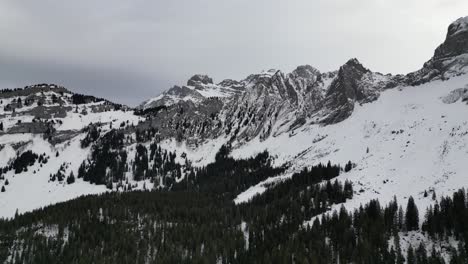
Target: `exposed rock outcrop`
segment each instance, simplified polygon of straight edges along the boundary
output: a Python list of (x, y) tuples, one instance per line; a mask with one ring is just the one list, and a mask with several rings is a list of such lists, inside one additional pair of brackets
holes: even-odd
[(437, 79), (445, 80), (451, 77), (459, 75), (468, 72), (468, 17), (462, 17), (449, 25), (445, 41), (436, 49), (432, 58), (424, 64), (423, 68), (413, 73), (408, 74), (405, 82), (411, 85), (417, 85)]

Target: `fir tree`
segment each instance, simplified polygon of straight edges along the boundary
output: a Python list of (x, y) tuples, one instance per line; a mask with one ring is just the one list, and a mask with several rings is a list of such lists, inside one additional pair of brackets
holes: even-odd
[(410, 245), (408, 249), (407, 256), (407, 262), (405, 263), (410, 264), (417, 264), (416, 259), (413, 247)]
[(424, 246), (421, 242), (416, 252), (416, 262), (419, 264), (428, 264), (427, 252), (425, 247)]
[(419, 230), (419, 213), (416, 205), (412, 196), (410, 196), (408, 200), (407, 208), (405, 218), (406, 225), (407, 231)]
[(345, 165), (344, 171), (347, 172), (349, 172), (353, 167), (353, 163), (352, 165), (351, 161), (347, 161), (349, 162)]
[(75, 181), (75, 177), (73, 171), (72, 171), (69, 176), (68, 176), (66, 180), (67, 182), (67, 184), (73, 184)]

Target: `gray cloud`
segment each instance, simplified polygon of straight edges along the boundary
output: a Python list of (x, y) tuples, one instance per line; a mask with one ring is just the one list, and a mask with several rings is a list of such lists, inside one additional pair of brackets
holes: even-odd
[(310, 64), (323, 71), (336, 69), (349, 58), (356, 57), (373, 70), (384, 72), (403, 73), (418, 69), (432, 54), (436, 46), (443, 41), (448, 24), (459, 17), (467, 15), (468, 4), (466, 0), (303, 0), (282, 1), (278, 0), (154, 0), (101, 0), (66, 1), (56, 0), (5, 0), (0, 3), (0, 31), (2, 35), (0, 43), (0, 86), (21, 86), (37, 82), (54, 82), (62, 84), (77, 92), (93, 94), (132, 105), (157, 94), (171, 85), (183, 83), (193, 73), (207, 73), (217, 80), (228, 78), (240, 79), (251, 73), (270, 68), (278, 68), (288, 71), (301, 64)]

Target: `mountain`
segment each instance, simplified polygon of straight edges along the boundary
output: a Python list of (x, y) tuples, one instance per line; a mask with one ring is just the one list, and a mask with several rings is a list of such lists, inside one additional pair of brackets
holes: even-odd
[[(404, 171), (407, 179), (420, 176), (415, 169), (407, 168), (409, 157), (438, 167), (425, 172), (435, 179), (424, 184), (424, 188), (436, 188), (435, 183), (455, 180), (459, 172), (458, 161), (467, 154), (460, 150), (465, 142), (463, 113), (467, 96), (466, 66), (468, 62), (467, 18), (460, 18), (449, 26), (446, 39), (436, 50), (433, 57), (418, 71), (404, 75), (385, 75), (369, 70), (356, 59), (350, 59), (336, 71), (323, 73), (309, 65), (299, 66), (289, 74), (274, 69), (251, 75), (240, 81), (224, 80), (216, 85), (208, 75), (193, 75), (184, 86), (175, 86), (158, 96), (143, 103), (134, 110), (99, 98), (75, 94), (57, 85), (42, 84), (13, 90), (5, 89), (0, 94), (0, 118), (2, 126), (0, 133), (1, 163), (3, 170), (0, 183), (6, 190), (1, 196), (2, 217), (12, 216), (17, 209), (21, 212), (74, 197), (81, 194), (105, 191), (104, 185), (114, 190), (129, 186), (136, 188), (168, 187), (161, 178), (176, 178), (179, 182), (191, 166), (201, 166), (212, 162), (218, 149), (227, 144), (232, 147), (234, 157), (245, 157), (266, 149), (275, 156), (277, 165), (288, 164), (289, 171), (284, 177), (306, 165), (329, 160), (342, 163), (352, 160), (361, 169), (363, 189), (378, 192), (376, 173), (386, 179)], [(135, 178), (135, 163), (139, 158), (137, 148), (143, 145), (149, 153), (151, 141), (175, 157), (171, 162), (181, 168), (182, 172), (163, 175), (160, 167), (151, 169), (152, 161), (143, 167), (147, 174)], [(35, 163), (17, 174), (11, 165), (27, 151), (47, 157), (49, 164)], [(103, 167), (104, 176), (96, 181), (85, 178), (68, 185), (64, 179), (71, 174), (85, 174), (99, 166)], [(117, 165), (108, 161), (95, 160), (100, 154), (114, 155), (123, 164)], [(66, 176), (60, 181), (51, 181), (58, 172)], [(398, 188), (405, 181), (394, 179), (392, 187)], [(25, 193), (31, 193), (21, 202), (17, 197)], [(456, 157), (446, 161), (451, 149)], [(109, 169), (124, 166), (117, 174)], [(109, 145), (109, 149), (99, 149), (102, 144)], [(263, 189), (261, 184), (252, 188)], [(362, 152), (369, 147), (370, 153)]]
[[(394, 197), (405, 203), (411, 196), (419, 209), (419, 219), (425, 219), (427, 209), (439, 202), (433, 198), (449, 195), (468, 184), (465, 178), (468, 140), (468, 124), (466, 116), (468, 105), (468, 16), (450, 23), (445, 40), (420, 70), (404, 75), (383, 74), (369, 70), (356, 59), (350, 59), (334, 72), (322, 72), (309, 65), (299, 66), (289, 74), (273, 69), (250, 75), (240, 81), (224, 80), (217, 84), (207, 75), (194, 75), (183, 86), (175, 86), (134, 109), (99, 98), (74, 93), (58, 85), (40, 84), (18, 89), (0, 90), (0, 217), (8, 218), (52, 204), (69, 200), (85, 194), (106, 194), (92, 199), (102, 202), (123, 199), (112, 195), (134, 190), (162, 190), (154, 202), (178, 218), (186, 212), (177, 213), (178, 200), (186, 202), (205, 213), (219, 205), (212, 205), (213, 197), (223, 204), (220, 214), (229, 214), (241, 210), (251, 217), (251, 212), (265, 207), (263, 199), (270, 199), (273, 192), (281, 193), (288, 189), (306, 193), (332, 178), (346, 184), (347, 192), (338, 194), (334, 201), (323, 199), (328, 204), (313, 214), (305, 214), (299, 219), (289, 219), (296, 225), (291, 232), (297, 232), (297, 223), (306, 228), (317, 224), (317, 220), (344, 208), (351, 211), (376, 198), (383, 204), (391, 204)], [(297, 185), (297, 179), (305, 175), (310, 167), (325, 171), (330, 175), (306, 181), (308, 185)], [(422, 233), (414, 232), (401, 245), (417, 247), (417, 240), (431, 240)], [(70, 206), (80, 208), (82, 199), (48, 208), (56, 216), (56, 208)], [(184, 189), (195, 191), (193, 200), (177, 192)], [(122, 196), (145, 203), (136, 193)], [(90, 203), (89, 207), (103, 215), (102, 208)], [(447, 260), (451, 253), (440, 249), (439, 253)], [(131, 212), (132, 200), (121, 202)], [(321, 167), (326, 163), (346, 165)], [(288, 201), (298, 198), (293, 192)], [(167, 204), (161, 204), (159, 199), (167, 199)], [(243, 240), (250, 233), (244, 230)]]
[[(241, 206), (255, 197), (282, 183), (304, 168), (320, 163), (353, 164), (353, 169), (339, 175), (337, 180), (353, 182), (354, 198), (330, 206), (330, 210), (339, 209), (343, 204), (349, 211), (375, 198), (386, 204), (395, 196), (404, 200), (413, 195), (419, 208), (426, 208), (435, 202), (426, 194), (450, 195), (457, 189), (466, 185), (464, 161), (468, 158), (468, 124), (464, 113), (468, 110), (468, 17), (457, 19), (449, 26), (446, 38), (420, 70), (404, 75), (386, 75), (369, 70), (356, 59), (350, 59), (334, 72), (322, 72), (309, 65), (299, 66), (289, 74), (274, 69), (251, 75), (240, 81), (224, 80), (217, 84), (207, 75), (193, 75), (184, 86), (175, 86), (133, 109), (99, 98), (74, 93), (61, 86), (50, 84), (40, 84), (18, 89), (3, 89), (0, 93), (0, 217), (8, 217), (86, 194), (148, 189), (171, 190), (197, 173), (197, 170), (218, 161), (223, 148), (229, 149), (230, 157), (245, 161), (267, 149), (272, 167), (281, 168), (281, 173), (268, 175), (239, 189), (231, 200)], [(316, 218), (303, 220), (304, 225), (312, 224)], [(420, 219), (424, 218), (425, 210), (420, 210)]]
[(231, 80), (225, 80), (218, 84), (213, 84), (213, 80), (209, 76), (197, 74), (191, 77), (187, 82), (187, 86), (175, 86), (159, 95), (144, 102), (136, 108), (144, 110), (164, 106), (170, 106), (176, 104), (181, 101), (190, 101), (196, 104), (205, 99), (212, 98), (228, 98), (236, 94), (241, 93), (244, 89), (241, 83)]

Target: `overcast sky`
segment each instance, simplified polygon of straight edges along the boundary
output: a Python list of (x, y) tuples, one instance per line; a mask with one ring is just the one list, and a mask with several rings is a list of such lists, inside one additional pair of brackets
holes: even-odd
[(299, 65), (309, 64), (323, 71), (335, 70), (350, 58), (355, 57), (371, 70), (387, 73), (406, 73), (417, 69), (432, 56), (434, 50), (444, 39), (448, 25), (457, 18), (468, 15), (468, 0), (179, 0), (86, 0), (74, 1), (52, 0), (0, 0), (0, 87), (22, 87), (29, 84), (46, 82), (61, 84), (74, 91), (108, 98), (117, 102), (134, 105), (157, 94), (175, 84), (184, 84), (189, 77), (196, 73), (206, 73), (218, 81), (226, 78), (243, 79), (249, 74), (272, 68), (276, 68), (289, 72)]

